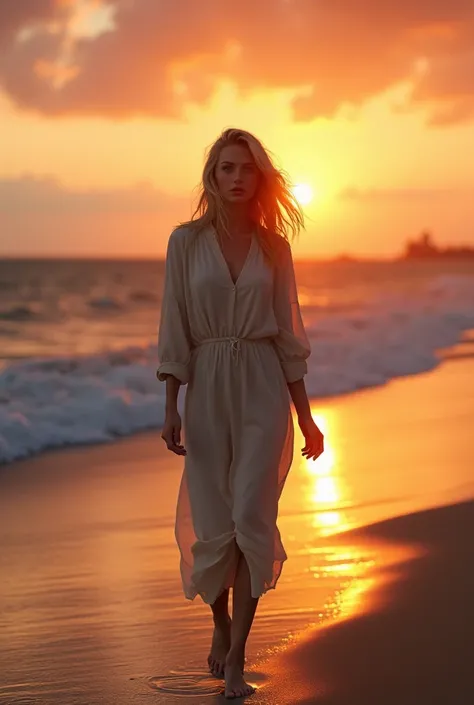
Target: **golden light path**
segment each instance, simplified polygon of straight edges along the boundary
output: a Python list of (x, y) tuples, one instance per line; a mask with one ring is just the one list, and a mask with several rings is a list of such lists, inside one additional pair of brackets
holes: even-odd
[(313, 414), (313, 418), (325, 436), (325, 452), (315, 461), (306, 461), (306, 469), (309, 475), (314, 477), (311, 499), (315, 509), (314, 522), (315, 528), (319, 528), (322, 534), (327, 534), (342, 530), (348, 526), (341, 509), (342, 495), (341, 478), (337, 471), (337, 457), (336, 448), (333, 439), (336, 424), (336, 420), (328, 409), (324, 415)]
[(315, 461), (305, 459), (305, 471), (310, 481), (308, 485), (308, 503), (313, 509), (312, 525), (320, 537), (327, 537), (328, 543), (317, 542), (307, 549), (310, 556), (310, 571), (315, 579), (329, 581), (334, 587), (333, 597), (328, 600), (319, 616), (323, 621), (329, 617), (333, 619), (344, 619), (362, 610), (368, 589), (373, 582), (369, 575), (375, 564), (375, 556), (372, 550), (351, 540), (330, 541), (329, 537), (349, 528), (350, 524), (344, 508), (350, 505), (344, 472), (344, 465), (339, 457), (340, 441), (337, 412), (327, 407), (322, 413), (313, 413), (313, 418), (325, 436), (325, 452)]

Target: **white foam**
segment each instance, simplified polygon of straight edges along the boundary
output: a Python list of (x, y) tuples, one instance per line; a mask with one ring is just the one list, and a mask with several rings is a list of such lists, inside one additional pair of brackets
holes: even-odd
[[(164, 417), (164, 384), (155, 380), (156, 346), (149, 346), (90, 356), (32, 360), (11, 365), (0, 373), (0, 462), (8, 462), (53, 447), (110, 441), (137, 431), (162, 425)], [(474, 280), (466, 276), (442, 276), (430, 282), (417, 296), (385, 295), (373, 300), (362, 308), (333, 311), (328, 315), (305, 310), (312, 350), (306, 384), (310, 396), (317, 397), (348, 392), (365, 387), (383, 384), (394, 377), (422, 372), (440, 363), (436, 351), (455, 343), (466, 329), (474, 328)]]

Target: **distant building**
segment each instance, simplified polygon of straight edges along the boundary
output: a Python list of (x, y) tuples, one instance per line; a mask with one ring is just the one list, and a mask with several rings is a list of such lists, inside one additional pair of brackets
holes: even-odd
[(445, 258), (474, 258), (474, 248), (467, 246), (461, 246), (441, 248), (435, 245), (431, 233), (427, 231), (423, 231), (418, 239), (414, 240), (410, 240), (407, 242), (403, 256), (404, 259), (422, 259)]

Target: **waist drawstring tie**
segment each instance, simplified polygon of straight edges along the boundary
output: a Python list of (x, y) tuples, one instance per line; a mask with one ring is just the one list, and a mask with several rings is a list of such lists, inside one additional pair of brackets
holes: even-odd
[(232, 337), (230, 340), (230, 344), (233, 358), (234, 358), (235, 362), (237, 362), (239, 358), (239, 354), (241, 349), (241, 343), (240, 339), (236, 337)]
[(199, 345), (207, 344), (217, 342), (228, 342), (230, 345), (232, 356), (236, 364), (239, 359), (241, 347), (241, 339), (232, 335), (231, 337), (221, 337), (206, 339), (202, 341)]

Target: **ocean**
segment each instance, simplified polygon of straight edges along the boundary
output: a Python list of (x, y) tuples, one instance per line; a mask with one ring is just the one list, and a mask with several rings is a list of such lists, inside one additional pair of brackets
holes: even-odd
[[(103, 442), (162, 425), (164, 417), (164, 385), (156, 380), (157, 350), (156, 345), (164, 272), (164, 261), (9, 260), (0, 261), (0, 460), (1, 464), (57, 447)], [(326, 262), (295, 262), (302, 316), (313, 348), (306, 383), (311, 398), (343, 394), (385, 383), (398, 376), (420, 373), (437, 366), (448, 348), (456, 345), (456, 354), (472, 354), (474, 320), (474, 261), (343, 261)]]

